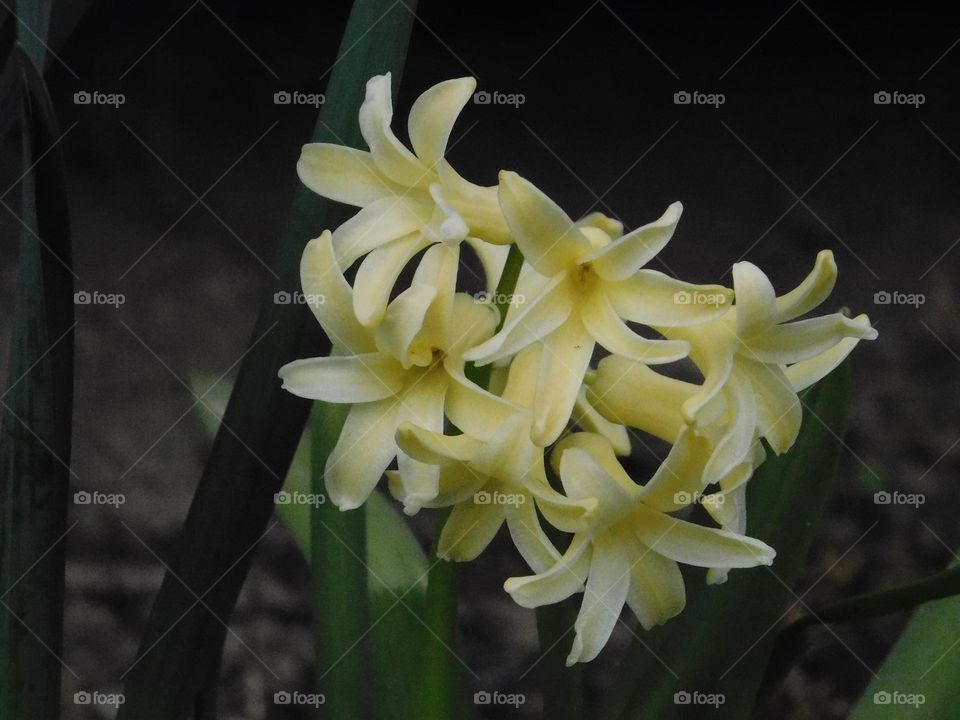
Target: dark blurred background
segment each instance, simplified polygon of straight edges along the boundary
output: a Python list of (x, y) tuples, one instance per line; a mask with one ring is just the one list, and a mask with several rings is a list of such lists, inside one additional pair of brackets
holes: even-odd
[[(466, 178), (492, 185), (501, 166), (528, 176), (575, 216), (599, 208), (635, 227), (654, 218), (673, 200), (683, 200), (685, 216), (659, 267), (689, 280), (728, 282), (731, 263), (746, 258), (763, 267), (782, 291), (806, 275), (821, 247), (834, 250), (841, 275), (831, 303), (871, 314), (881, 338), (856, 351), (848, 450), (800, 592), (809, 605), (942, 569), (960, 544), (957, 519), (960, 424), (960, 308), (957, 273), (960, 254), (959, 26), (941, 4), (787, 2), (642, 4), (600, 1), (588, 3), (421, 3), (395, 117), (401, 135), (412, 99), (436, 81), (472, 73), (484, 91), (523, 94), (523, 105), (469, 105), (457, 127), (450, 159)], [(184, 383), (198, 375), (216, 378), (233, 368), (246, 347), (296, 180), (295, 162), (315, 123), (315, 107), (274, 105), (276, 91), (324, 92), (350, 3), (171, 2), (151, 4), (98, 0), (54, 8), (54, 32), (90, 4), (47, 74), (64, 137), (75, 243), (76, 289), (124, 294), (122, 306), (78, 306), (75, 487), (125, 494), (122, 507), (77, 506), (68, 538), (67, 695), (80, 687), (112, 690), (137, 656), (138, 638), (209, 447)], [(272, 705), (274, 690), (309, 686), (311, 673), (307, 569), (283, 527), (266, 536), (230, 626), (223, 669), (224, 718), (298, 717)], [(486, 688), (527, 693), (528, 703), (515, 717), (536, 712), (534, 615), (513, 605), (500, 588), (504, 577), (524, 571), (502, 537), (481, 560), (463, 569), (471, 595), (461, 608), (466, 660)], [(843, 717), (907, 618), (892, 617), (813, 636), (813, 644), (761, 713), (790, 719)], [(0, 213), (1, 362), (5, 362), (16, 270), (16, 190), (11, 190)], [(630, 635), (620, 627), (612, 644), (587, 671), (593, 696), (600, 694)], [(921, 507), (874, 505), (873, 493), (881, 489), (924, 493)], [(11, 186), (21, 174), (13, 135), (0, 163), (0, 190)], [(123, 94), (120, 107), (74, 104), (80, 91)], [(675, 104), (676, 92), (723, 95), (720, 106)], [(876, 104), (876, 92), (922, 94), (923, 105)], [(921, 295), (923, 304), (876, 304), (880, 292)], [(73, 718), (99, 717), (94, 709), (67, 706)]]

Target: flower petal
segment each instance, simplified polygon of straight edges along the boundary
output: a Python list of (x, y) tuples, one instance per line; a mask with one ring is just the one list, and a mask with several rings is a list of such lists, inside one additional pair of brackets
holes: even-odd
[(579, 662), (587, 662), (595, 658), (606, 644), (619, 618), (628, 593), (631, 578), (630, 563), (622, 547), (613, 539), (604, 539), (595, 540), (589, 572), (582, 604), (575, 623), (575, 639), (566, 661), (567, 667)]
[(535, 573), (544, 572), (560, 560), (561, 555), (555, 548), (542, 528), (537, 513), (535, 504), (528, 498), (526, 502), (513, 506), (506, 506), (506, 519), (511, 538), (516, 548), (527, 563)]
[(300, 269), (301, 285), (311, 310), (334, 345), (354, 353), (370, 352), (376, 349), (370, 334), (356, 319), (353, 313), (352, 289), (346, 280), (333, 252), (331, 232), (325, 230), (321, 235), (308, 243), (301, 258)]
[(373, 160), (381, 171), (394, 182), (405, 187), (412, 187), (429, 182), (431, 171), (397, 139), (390, 127), (393, 112), (391, 94), (391, 75), (388, 71), (385, 75), (374, 76), (367, 82), (365, 99), (360, 108), (359, 117), (360, 130), (371, 151)]
[(534, 608), (562, 601), (582, 589), (590, 566), (591, 544), (585, 536), (577, 535), (573, 539), (560, 561), (544, 572), (530, 576), (509, 578), (504, 584), (504, 588), (521, 607)]
[(776, 293), (767, 276), (756, 266), (748, 262), (738, 262), (733, 265), (733, 275), (735, 292), (738, 334), (742, 337), (762, 331), (775, 321)]
[(408, 130), (412, 146), (419, 160), (428, 166), (434, 166), (443, 159), (452, 128), (458, 116), (471, 97), (476, 87), (476, 80), (470, 76), (441, 82), (422, 93), (412, 105), (408, 119)]
[(703, 567), (724, 567), (733, 568), (772, 564), (776, 553), (771, 547), (756, 539), (713, 528), (704, 527), (666, 515), (640, 504), (634, 511), (632, 527), (639, 540), (661, 555), (685, 564)]
[(483, 440), (490, 438), (506, 423), (510, 421), (519, 413), (525, 410), (484, 390), (463, 375), (462, 367), (458, 367), (448, 359), (445, 366), (450, 381), (445, 401), (445, 411), (451, 422), (462, 431)]
[(624, 319), (660, 328), (681, 327), (703, 323), (725, 314), (730, 309), (732, 294), (730, 290), (718, 285), (698, 285), (677, 280), (657, 271), (644, 269), (638, 271), (630, 279), (613, 282), (606, 282), (603, 287), (617, 314)]
[(628, 431), (624, 425), (612, 422), (599, 413), (588, 400), (585, 386), (581, 386), (572, 415), (573, 420), (584, 432), (599, 434), (606, 438), (613, 448), (614, 452), (620, 456), (628, 456), (631, 451), (631, 443)]
[(832, 251), (823, 249), (817, 256), (813, 270), (795, 289), (776, 299), (776, 308), (777, 322), (785, 322), (801, 316), (818, 306), (830, 295), (835, 284), (837, 276), (837, 268)]
[(828, 350), (846, 338), (854, 338), (871, 340), (877, 338), (877, 333), (868, 323), (849, 318), (839, 313), (775, 326), (753, 337), (742, 339), (742, 347), (748, 358), (762, 362), (781, 364), (790, 364), (810, 359)]
[[(840, 365), (859, 342), (859, 338), (845, 338), (833, 347), (814, 357), (791, 365), (785, 369), (785, 374), (793, 386), (794, 390), (798, 392), (812, 385), (827, 375), (835, 368)], [(853, 320), (865, 325), (869, 325), (869, 318), (865, 315), (860, 315)]]
[(572, 305), (564, 275), (552, 279), (538, 295), (526, 302), (516, 314), (511, 313), (502, 329), (493, 337), (464, 354), (465, 359), (482, 364), (486, 364), (511, 355), (534, 343), (542, 340), (564, 323), (570, 316)]
[(626, 602), (645, 630), (664, 623), (679, 614), (685, 606), (685, 588), (683, 578), (677, 563), (638, 543), (637, 544), (639, 554), (630, 567), (630, 586)]
[(614, 354), (651, 365), (674, 362), (686, 357), (690, 350), (690, 344), (684, 340), (658, 340), (645, 338), (637, 334), (623, 322), (604, 293), (595, 291), (580, 308), (581, 320), (596, 342)]
[(531, 438), (535, 444), (545, 447), (557, 439), (568, 423), (594, 349), (594, 342), (577, 317), (569, 317), (566, 322), (543, 339), (540, 369), (534, 401)]
[(476, 457), (483, 445), (482, 441), (465, 434), (453, 436), (426, 429), (410, 422), (404, 422), (397, 428), (396, 439), (398, 447), (409, 456), (422, 462), (443, 465), (449, 464), (455, 461), (468, 462)]
[(509, 250), (509, 245), (497, 245), (469, 236), (466, 241), (476, 254), (484, 271), (485, 289), (490, 294), (494, 293), (504, 268)]
[(626, 280), (656, 256), (666, 245), (673, 235), (683, 210), (681, 202), (673, 202), (658, 220), (643, 226), (619, 238), (609, 245), (594, 251), (580, 259), (580, 264), (590, 263), (596, 272), (605, 280), (614, 281)]
[(476, 504), (470, 499), (454, 507), (447, 520), (440, 535), (437, 553), (440, 558), (460, 562), (466, 562), (475, 559), (491, 542), (504, 521), (504, 510), (500, 506), (492, 504)]
[(300, 179), (310, 190), (324, 197), (350, 205), (364, 207), (378, 200), (400, 194), (402, 189), (383, 175), (369, 152), (334, 144), (312, 143), (303, 146), (297, 165), (297, 172)]
[(727, 424), (723, 435), (717, 444), (703, 472), (703, 481), (705, 485), (717, 482), (751, 456), (757, 435), (758, 415), (757, 401), (748, 376), (744, 371), (738, 368), (726, 384), (724, 390), (727, 407)]
[(642, 499), (645, 505), (663, 512), (672, 512), (689, 505), (697, 500), (703, 487), (703, 471), (712, 449), (706, 438), (697, 435), (691, 427), (685, 427), (677, 438), (669, 453), (652, 477), (643, 487)]
[(698, 392), (697, 385), (665, 376), (640, 363), (621, 357), (609, 356), (600, 361), (596, 373), (588, 385), (587, 396), (592, 406), (608, 420), (639, 429), (672, 443), (686, 424), (680, 412), (681, 406)]
[(382, 322), (373, 330), (378, 350), (398, 360), (405, 369), (414, 365), (427, 366), (432, 362), (432, 348), (422, 343), (415, 343), (423, 328), (426, 314), (437, 297), (437, 288), (426, 284), (415, 283), (395, 298), (388, 306)]
[(423, 200), (408, 195), (404, 197), (389, 197), (377, 200), (363, 209), (336, 229), (333, 233), (333, 246), (338, 261), (343, 268), (348, 268), (359, 258), (373, 250), (393, 241), (419, 231), (430, 215), (430, 209)]
[(377, 325), (383, 318), (390, 295), (399, 275), (412, 258), (429, 243), (420, 233), (414, 233), (388, 243), (370, 252), (360, 265), (355, 278), (353, 304), (355, 313), (360, 323), (370, 328)]
[(780, 366), (771, 364), (743, 363), (749, 368), (748, 372), (757, 408), (757, 425), (761, 436), (765, 438), (775, 453), (780, 454), (787, 451), (794, 443), (799, 433), (802, 420), (802, 407), (798, 397), (790, 381)]
[[(443, 429), (444, 418), (443, 407), (448, 382), (445, 373), (434, 370), (427, 372), (405, 391), (401, 398), (401, 406), (397, 418), (397, 424), (410, 423), (439, 434)], [(440, 468), (436, 465), (421, 462), (400, 451), (397, 457), (401, 483), (404, 490), (404, 511), (408, 514), (414, 514), (426, 503), (434, 499), (438, 493)]]
[(396, 360), (382, 353), (375, 352), (359, 355), (322, 357), (297, 360), (283, 366), (278, 373), (283, 382), (283, 388), (299, 397), (335, 403), (364, 403), (392, 397), (400, 391), (407, 382), (408, 376)]
[(332, 502), (342, 510), (355, 509), (364, 503), (397, 453), (394, 436), (400, 404), (392, 398), (377, 402), (358, 404), (350, 408), (336, 445), (327, 460), (324, 477), (327, 491)]
[(531, 183), (513, 172), (502, 171), (500, 175), (499, 196), (501, 208), (515, 239), (527, 262), (543, 275), (552, 276), (565, 271), (591, 248), (589, 241), (561, 208)]
[(608, 498), (601, 503), (615, 509), (624, 503), (628, 503), (640, 494), (641, 489), (629, 476), (614, 453), (613, 447), (604, 436), (587, 432), (567, 434), (555, 447), (551, 455), (552, 466), (560, 477), (567, 495), (572, 498)]

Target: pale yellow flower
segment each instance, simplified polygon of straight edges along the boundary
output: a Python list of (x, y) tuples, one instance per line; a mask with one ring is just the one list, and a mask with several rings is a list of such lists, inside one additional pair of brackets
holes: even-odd
[[(466, 358), (483, 364), (510, 356), (532, 343), (542, 342), (544, 347), (533, 410), (533, 440), (544, 447), (559, 436), (569, 420), (596, 343), (614, 353), (652, 364), (676, 361), (689, 353), (687, 340), (653, 340), (638, 335), (627, 326), (625, 320), (656, 326), (700, 324), (726, 311), (731, 292), (719, 286), (700, 286), (676, 280), (656, 271), (641, 269), (669, 242), (683, 208), (675, 202), (660, 219), (624, 235), (618, 235), (619, 224), (592, 216), (590, 222), (577, 224), (540, 190), (513, 172), (500, 173), (500, 203), (514, 238), (531, 268), (520, 288), (537, 288), (508, 317), (502, 331), (467, 354)], [(675, 300), (682, 293), (714, 297), (714, 304), (682, 304)]]
[[(537, 507), (550, 524), (562, 530), (572, 531), (578, 527), (584, 514), (596, 506), (593, 500), (571, 500), (553, 490), (546, 479), (542, 448), (534, 445), (530, 438), (531, 417), (528, 409), (533, 399), (533, 388), (540, 361), (540, 348), (531, 346), (516, 356), (511, 365), (502, 399), (518, 409), (512, 418), (491, 433), (450, 436), (419, 427), (414, 423), (405, 423), (398, 428), (397, 441), (401, 450), (420, 461), (440, 465), (440, 492), (426, 507), (454, 506), (440, 537), (438, 555), (457, 561), (471, 561), (485, 549), (505, 520), (515, 545), (534, 572), (544, 571), (561, 558), (540, 527)], [(403, 500), (404, 489), (398, 481), (395, 493)]]
[(680, 465), (660, 469), (646, 486), (637, 485), (623, 470), (607, 440), (591, 433), (579, 433), (566, 437), (556, 448), (554, 457), (566, 495), (572, 499), (597, 499), (597, 509), (583, 517), (583, 522), (560, 561), (546, 571), (532, 576), (508, 579), (504, 587), (521, 606), (534, 607), (559, 602), (579, 591), (585, 594), (575, 625), (576, 635), (566, 664), (589, 661), (596, 657), (609, 638), (625, 602), (646, 630), (677, 615), (685, 605), (685, 590), (678, 563), (711, 568), (743, 568), (772, 563), (776, 552), (761, 541), (722, 530), (704, 527), (671, 516), (677, 495), (700, 486), (700, 473), (686, 474)]
[(459, 176), (444, 158), (453, 123), (475, 90), (476, 81), (469, 77), (445, 81), (427, 90), (414, 102), (407, 122), (413, 153), (392, 132), (391, 77), (389, 73), (369, 79), (359, 115), (360, 130), (370, 150), (364, 151), (333, 144), (315, 143), (304, 146), (297, 168), (299, 176), (306, 186), (325, 197), (363, 209), (333, 233), (333, 245), (338, 261), (344, 269), (366, 254), (355, 281), (354, 310), (362, 325), (374, 325), (381, 321), (392, 288), (402, 268), (418, 253), (433, 242), (456, 242), (469, 237), (485, 241), (474, 243), (485, 262), (496, 263), (505, 253), (488, 249), (487, 243), (508, 243), (510, 239), (497, 202), (496, 188), (476, 186)]
[(395, 456), (407, 492), (409, 512), (437, 494), (440, 468), (414, 460), (396, 448), (395, 435), (398, 425), (407, 421), (441, 432), (445, 415), (459, 427), (482, 434), (500, 427), (515, 411), (497, 397), (480, 389), (463, 375), (463, 351), (492, 334), (497, 320), (493, 310), (454, 290), (458, 253), (456, 248), (438, 244), (426, 252), (410, 287), (390, 303), (383, 323), (375, 331), (360, 324), (352, 312), (352, 292), (334, 256), (330, 232), (308, 243), (300, 266), (304, 296), (324, 299), (310, 306), (335, 345), (334, 356), (296, 360), (279, 370), (285, 389), (304, 398), (352, 405), (337, 443), (327, 462), (325, 478), (330, 499), (343, 510), (361, 506)]

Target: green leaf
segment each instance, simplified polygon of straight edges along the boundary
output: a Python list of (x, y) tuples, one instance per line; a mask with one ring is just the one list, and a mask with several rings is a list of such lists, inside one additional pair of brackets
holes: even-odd
[[(686, 572), (688, 603), (682, 615), (649, 633), (640, 630), (625, 659), (603, 718), (658, 719), (696, 716), (697, 711), (713, 718), (741, 720), (750, 716), (776, 633), (775, 628), (796, 599), (792, 589), (801, 576), (806, 556), (831, 485), (840, 452), (847, 405), (848, 369), (845, 364), (804, 394), (804, 423), (796, 444), (785, 456), (769, 458), (751, 481), (748, 490), (748, 534), (761, 539), (777, 550), (774, 566), (732, 571), (726, 585), (705, 586), (702, 571)], [(718, 707), (676, 704), (673, 697), (677, 693), (723, 694), (725, 702)]]
[(64, 538), (67, 532), (70, 473), (74, 314), (69, 221), (62, 155), (57, 143), (60, 135), (48, 94), (35, 64), (19, 45), (13, 50), (19, 78), (23, 160), (21, 220), (17, 285), (6, 389), (0, 399), (0, 589), (0, 718), (59, 718), (64, 588)]
[[(274, 303), (274, 293), (295, 291), (299, 286), (299, 262), (305, 242), (326, 227), (335, 227), (351, 213), (347, 208), (336, 207), (302, 187), (297, 191), (274, 268), (279, 278), (267, 292), (224, 419), (229, 431), (219, 431), (192, 503), (179, 542), (145, 628), (136, 663), (126, 679), (126, 701), (118, 715), (119, 720), (164, 720), (189, 716), (203, 688), (216, 681), (217, 664), (225, 636), (224, 618), (229, 618), (251, 563), (253, 551), (265, 533), (274, 508), (273, 495), (279, 490), (300, 440), (311, 404), (282, 390), (276, 376), (279, 367), (293, 359), (324, 354), (329, 348), (306, 305)], [(357, 117), (368, 77), (391, 70), (398, 85), (416, 5), (385, 0), (357, 0), (352, 8), (313, 140), (360, 145)]]
[[(960, 597), (955, 596), (928, 603), (917, 610), (877, 673), (878, 677), (868, 687), (850, 716), (850, 720), (900, 720), (905, 717), (946, 718), (956, 717), (960, 700)], [(953, 571), (959, 566), (954, 563)]]
[[(390, 589), (400, 594), (416, 584), (421, 594), (426, 588), (427, 557), (402, 514), (390, 500), (380, 493), (373, 493), (367, 503), (366, 539), (370, 594), (391, 596)], [(309, 564), (311, 555), (311, 507), (304, 503), (289, 503), (276, 505), (276, 512), (290, 532)], [(310, 430), (308, 426), (299, 444), (282, 487), (284, 492), (307, 494), (312, 492), (310, 469)], [(233, 383), (222, 381), (206, 394), (203, 405), (198, 406), (198, 416), (204, 428), (211, 437), (216, 435)], [(199, 395), (217, 379), (213, 376), (197, 375), (188, 380), (195, 394)]]

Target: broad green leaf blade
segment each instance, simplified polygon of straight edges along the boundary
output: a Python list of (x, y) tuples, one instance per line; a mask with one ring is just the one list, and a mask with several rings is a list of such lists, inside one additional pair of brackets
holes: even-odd
[[(380, 493), (373, 493), (367, 501), (366, 539), (371, 595), (383, 593), (390, 595), (390, 590), (401, 593), (416, 584), (421, 592), (426, 589), (427, 557), (402, 514), (390, 500)], [(209, 390), (216, 377), (200, 375), (190, 378), (189, 383), (195, 394), (200, 395), (206, 391), (203, 404), (198, 407), (198, 416), (206, 432), (213, 438), (218, 430), (233, 384), (224, 380)], [(310, 504), (290, 502), (277, 504), (276, 513), (288, 529), (309, 564), (311, 553), (311, 521)], [(299, 444), (281, 490), (293, 498), (294, 493), (311, 494), (310, 459), (310, 429), (308, 428)]]
[[(804, 419), (802, 431), (794, 447), (785, 455), (769, 459), (751, 481), (748, 491), (748, 533), (774, 547), (778, 554), (773, 566), (732, 571), (726, 585), (706, 587), (703, 572), (687, 572), (688, 606), (680, 616), (651, 632), (637, 631), (639, 638), (631, 646), (603, 717), (636, 720), (699, 717), (708, 712), (711, 718), (740, 720), (749, 717), (776, 634), (776, 626), (796, 599), (792, 590), (800, 575), (831, 484), (840, 452), (847, 407), (848, 368), (845, 364), (804, 394)], [(722, 694), (724, 702), (717, 707), (682, 703), (689, 696), (675, 693), (699, 693), (700, 702), (707, 696)]]
[(849, 720), (900, 720), (905, 717), (946, 718), (956, 717), (960, 702), (960, 597), (955, 596), (926, 604), (917, 610), (877, 673), (879, 677), (870, 684), (852, 713)]
[[(278, 368), (290, 360), (322, 354), (329, 349), (306, 305), (274, 303), (274, 293), (299, 289), (299, 260), (306, 241), (327, 227), (336, 227), (348, 214), (301, 187), (295, 196), (289, 220), (274, 268), (280, 280), (268, 289), (224, 419), (231, 432), (219, 431), (189, 512), (176, 555), (172, 559), (142, 637), (137, 663), (127, 678), (126, 704), (120, 708), (119, 720), (163, 719), (188, 717), (202, 688), (211, 681), (225, 636), (223, 621), (229, 618), (251, 563), (253, 551), (267, 529), (274, 508), (273, 495), (278, 491), (298, 445), (311, 405), (283, 391), (276, 376)], [(391, 70), (399, 80), (412, 25), (415, 2), (397, 3), (386, 0), (357, 0), (351, 12), (313, 140), (360, 145), (357, 115), (369, 76)], [(203, 606), (196, 603), (194, 593), (204, 596)]]
[(57, 145), (59, 133), (51, 105), (40, 75), (30, 58), (19, 47), (14, 50), (22, 96), (20, 101), (23, 136), (22, 221), (15, 306), (6, 389), (0, 399), (0, 588), (0, 718), (59, 718), (64, 586), (64, 539), (66, 534), (70, 478), (74, 311), (69, 221), (61, 151)]

